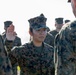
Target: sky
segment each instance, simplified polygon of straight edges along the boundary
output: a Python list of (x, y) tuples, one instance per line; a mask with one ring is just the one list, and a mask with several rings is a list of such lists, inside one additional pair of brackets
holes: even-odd
[(71, 4), (66, 2), (68, 1), (66, 0), (0, 0), (0, 33), (4, 32), (4, 21), (10, 20), (13, 21), (14, 27), (15, 25), (15, 30), (18, 35), (21, 39), (22, 43), (23, 44), (29, 41), (29, 31), (28, 33), (29, 26), (28, 19), (38, 16), (42, 13), (44, 14), (47, 19), (47, 23), (46, 23), (47, 25), (50, 29), (51, 30), (55, 29), (54, 22), (55, 24), (55, 18), (62, 17), (63, 17), (65, 21), (65, 19), (70, 19), (71, 21), (75, 19), (75, 18), (72, 12)]

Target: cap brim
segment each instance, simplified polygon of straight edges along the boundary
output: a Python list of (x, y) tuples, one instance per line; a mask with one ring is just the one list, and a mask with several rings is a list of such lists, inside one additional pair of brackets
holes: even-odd
[(37, 28), (33, 28), (36, 30), (39, 30), (43, 28), (46, 29), (48, 28), (46, 27), (41, 27)]

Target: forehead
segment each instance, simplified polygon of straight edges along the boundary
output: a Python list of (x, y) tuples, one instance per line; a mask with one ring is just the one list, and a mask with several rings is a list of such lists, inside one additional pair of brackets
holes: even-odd
[(72, 0), (70, 1), (76, 3), (76, 0)]
[(47, 28), (42, 28), (38, 29), (33, 29), (34, 31), (38, 31), (47, 30)]
[(63, 25), (63, 23), (61, 24), (57, 24), (59, 23), (55, 22), (56, 25)]

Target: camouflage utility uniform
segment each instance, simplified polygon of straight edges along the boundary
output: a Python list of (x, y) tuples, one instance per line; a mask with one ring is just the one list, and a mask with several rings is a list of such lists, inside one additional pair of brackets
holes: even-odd
[(56, 37), (55, 42), (55, 75), (76, 75), (76, 21), (71, 22), (73, 23), (69, 23), (63, 26), (63, 27)]
[(54, 46), (54, 39), (53, 35), (48, 32), (46, 37), (44, 41), (46, 43), (52, 46)]
[(42, 48), (41, 49), (37, 49), (33, 44), (33, 42), (29, 42), (31, 43), (26, 43), (25, 45), (13, 48), (11, 54), (10, 52), (9, 56), (11, 60), (13, 66), (16, 62), (18, 62), (20, 67), (21, 67), (21, 71), (23, 71), (23, 74), (21, 75), (54, 75), (54, 67), (53, 56), (53, 52), (54, 50), (52, 49), (54, 48), (45, 43), (42, 44)]
[[(63, 18), (61, 17), (58, 18), (55, 18), (55, 25), (56, 29), (48, 32), (48, 34), (52, 35), (51, 38), (49, 35), (49, 39), (48, 38), (48, 35), (46, 36), (46, 40), (47, 38), (48, 40), (48, 41), (45, 42), (48, 43), (48, 44), (53, 46), (54, 48), (55, 37), (58, 33), (59, 31), (56, 30), (60, 30), (63, 25)], [(49, 41), (49, 43), (47, 42)]]
[(12, 70), (11, 64), (8, 57), (7, 53), (4, 46), (3, 40), (0, 34), (0, 75), (13, 75)]
[[(10, 41), (6, 39), (6, 34), (4, 34), (6, 33), (2, 34), (3, 39), (5, 44), (7, 48), (7, 51), (10, 52), (11, 51), (11, 47), (12, 48), (15, 46), (20, 46), (21, 44), (21, 40), (17, 35), (14, 41), (12, 41), (8, 42)], [(9, 44), (10, 43), (12, 44)], [(9, 45), (10, 45), (10, 46), (9, 47)]]
[(47, 34), (46, 38), (45, 38), (44, 42), (54, 47), (54, 43), (55, 37), (58, 32), (55, 30), (51, 31), (50, 30)]
[[(14, 41), (10, 41), (6, 39), (6, 34), (4, 34), (6, 33), (2, 34), (2, 36), (4, 40), (5, 47), (7, 51), (8, 55), (9, 53), (14, 46), (20, 46), (21, 44), (21, 39), (20, 38), (16, 36), (15, 40)], [(13, 69), (14, 75), (17, 75), (17, 63), (14, 67), (13, 65)]]
[(55, 30), (48, 32), (53, 35), (53, 36), (55, 40), (55, 36), (56, 36), (58, 32)]

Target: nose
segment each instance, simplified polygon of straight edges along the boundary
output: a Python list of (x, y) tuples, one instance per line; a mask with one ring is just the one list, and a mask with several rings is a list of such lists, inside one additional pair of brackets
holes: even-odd
[(43, 35), (47, 33), (47, 31), (42, 31), (44, 30), (40, 31), (40, 34)]

